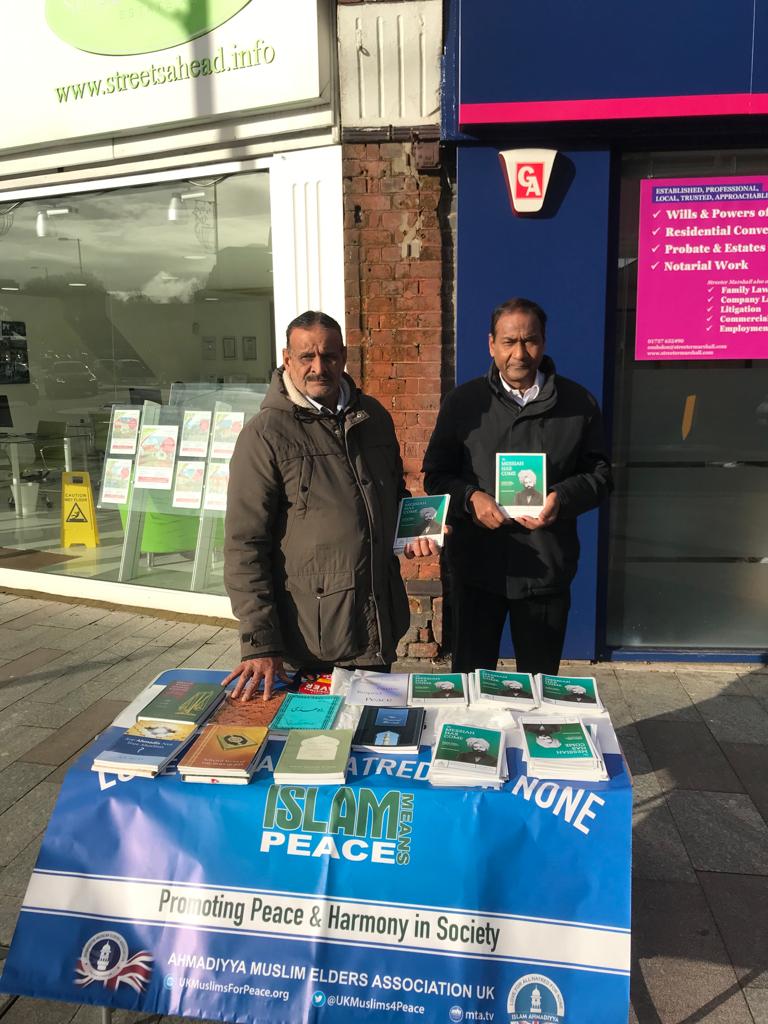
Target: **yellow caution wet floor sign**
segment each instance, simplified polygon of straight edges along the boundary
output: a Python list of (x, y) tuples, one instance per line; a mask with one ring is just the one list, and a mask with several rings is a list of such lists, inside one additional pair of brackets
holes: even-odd
[(85, 472), (64, 472), (62, 476), (62, 492), (61, 543), (63, 547), (78, 545), (94, 548), (99, 543), (94, 504), (89, 474)]

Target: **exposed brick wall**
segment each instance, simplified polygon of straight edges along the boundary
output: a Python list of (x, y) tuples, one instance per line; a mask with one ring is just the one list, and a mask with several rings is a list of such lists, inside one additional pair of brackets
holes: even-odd
[[(407, 484), (413, 494), (423, 493), (421, 471), (423, 455), (434, 426), (442, 395), (453, 383), (452, 245), (444, 209), (451, 193), (440, 170), (418, 171), (412, 143), (381, 142), (343, 145), (346, 318), (349, 369), (366, 393), (376, 397), (391, 412), (400, 441)], [(442, 602), (439, 586), (420, 587), (419, 583), (440, 581), (440, 562), (435, 559), (403, 560), (403, 574), (412, 597), (412, 626), (401, 644), (400, 655), (410, 658), (436, 658), (442, 638)], [(439, 625), (434, 619), (432, 600), (439, 597)], [(433, 591), (420, 596), (419, 590)]]

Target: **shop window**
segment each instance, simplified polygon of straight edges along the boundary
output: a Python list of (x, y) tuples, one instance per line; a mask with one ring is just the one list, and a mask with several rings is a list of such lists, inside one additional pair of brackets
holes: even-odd
[[(629, 157), (624, 161), (621, 194), (613, 432), (616, 490), (612, 498), (607, 613), (607, 643), (613, 647), (666, 647), (700, 649), (765, 649), (768, 596), (768, 360), (761, 358), (636, 359), (635, 349), (641, 180), (653, 179), (725, 179), (768, 174), (768, 152), (717, 151), (708, 153), (656, 154)], [(722, 274), (712, 292), (710, 315), (715, 326), (727, 312)], [(656, 323), (675, 322), (675, 301), (654, 312)], [(745, 280), (756, 275), (750, 270), (741, 275)], [(682, 289), (677, 301), (686, 301)]]
[[(0, 547), (10, 553), (0, 568), (16, 567), (166, 588), (221, 593), (220, 528), (207, 524), (205, 512), (173, 507), (173, 488), (156, 488), (143, 502), (102, 502), (97, 512), (100, 545), (94, 548), (60, 545), (61, 475), (68, 470), (89, 472), (96, 502), (102, 495), (115, 409), (135, 410), (140, 422), (182, 426), (185, 410), (215, 413), (233, 409), (248, 417), (257, 410), (275, 365), (269, 175), (267, 171), (167, 183), (0, 204), (0, 409)], [(127, 556), (126, 529), (148, 531), (145, 511), (165, 517), (166, 541), (144, 551), (140, 532)], [(211, 507), (211, 517), (222, 517), (222, 509)]]

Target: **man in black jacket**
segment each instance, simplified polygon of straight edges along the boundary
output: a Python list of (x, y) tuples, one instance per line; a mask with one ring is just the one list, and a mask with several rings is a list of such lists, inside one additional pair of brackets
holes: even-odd
[[(446, 544), (453, 596), (453, 671), (496, 667), (503, 628), (508, 615), (519, 671), (558, 673), (570, 604), (570, 584), (576, 572), (579, 550), (575, 517), (597, 506), (612, 488), (610, 466), (605, 447), (600, 410), (594, 397), (580, 385), (556, 374), (552, 360), (545, 353), (546, 313), (531, 299), (513, 298), (497, 307), (492, 316), (488, 347), (493, 361), (487, 375), (457, 387), (444, 400), (423, 464), (427, 494), (450, 493), (453, 531)], [(542, 511), (536, 518), (522, 514), (510, 521), (495, 501), (495, 457), (498, 452), (545, 453), (548, 490)]]

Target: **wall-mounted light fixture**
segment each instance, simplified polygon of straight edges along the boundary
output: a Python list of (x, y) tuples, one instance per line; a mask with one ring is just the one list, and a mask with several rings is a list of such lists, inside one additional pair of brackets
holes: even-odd
[(197, 191), (186, 193), (173, 193), (170, 200), (167, 213), (167, 217), (168, 221), (173, 222), (180, 220), (183, 210), (183, 203), (188, 201), (207, 198), (205, 191)]
[(36, 216), (35, 225), (36, 237), (43, 238), (47, 237), (49, 233), (48, 218), (55, 216), (67, 215), (73, 210), (69, 207), (49, 207), (39, 209)]

